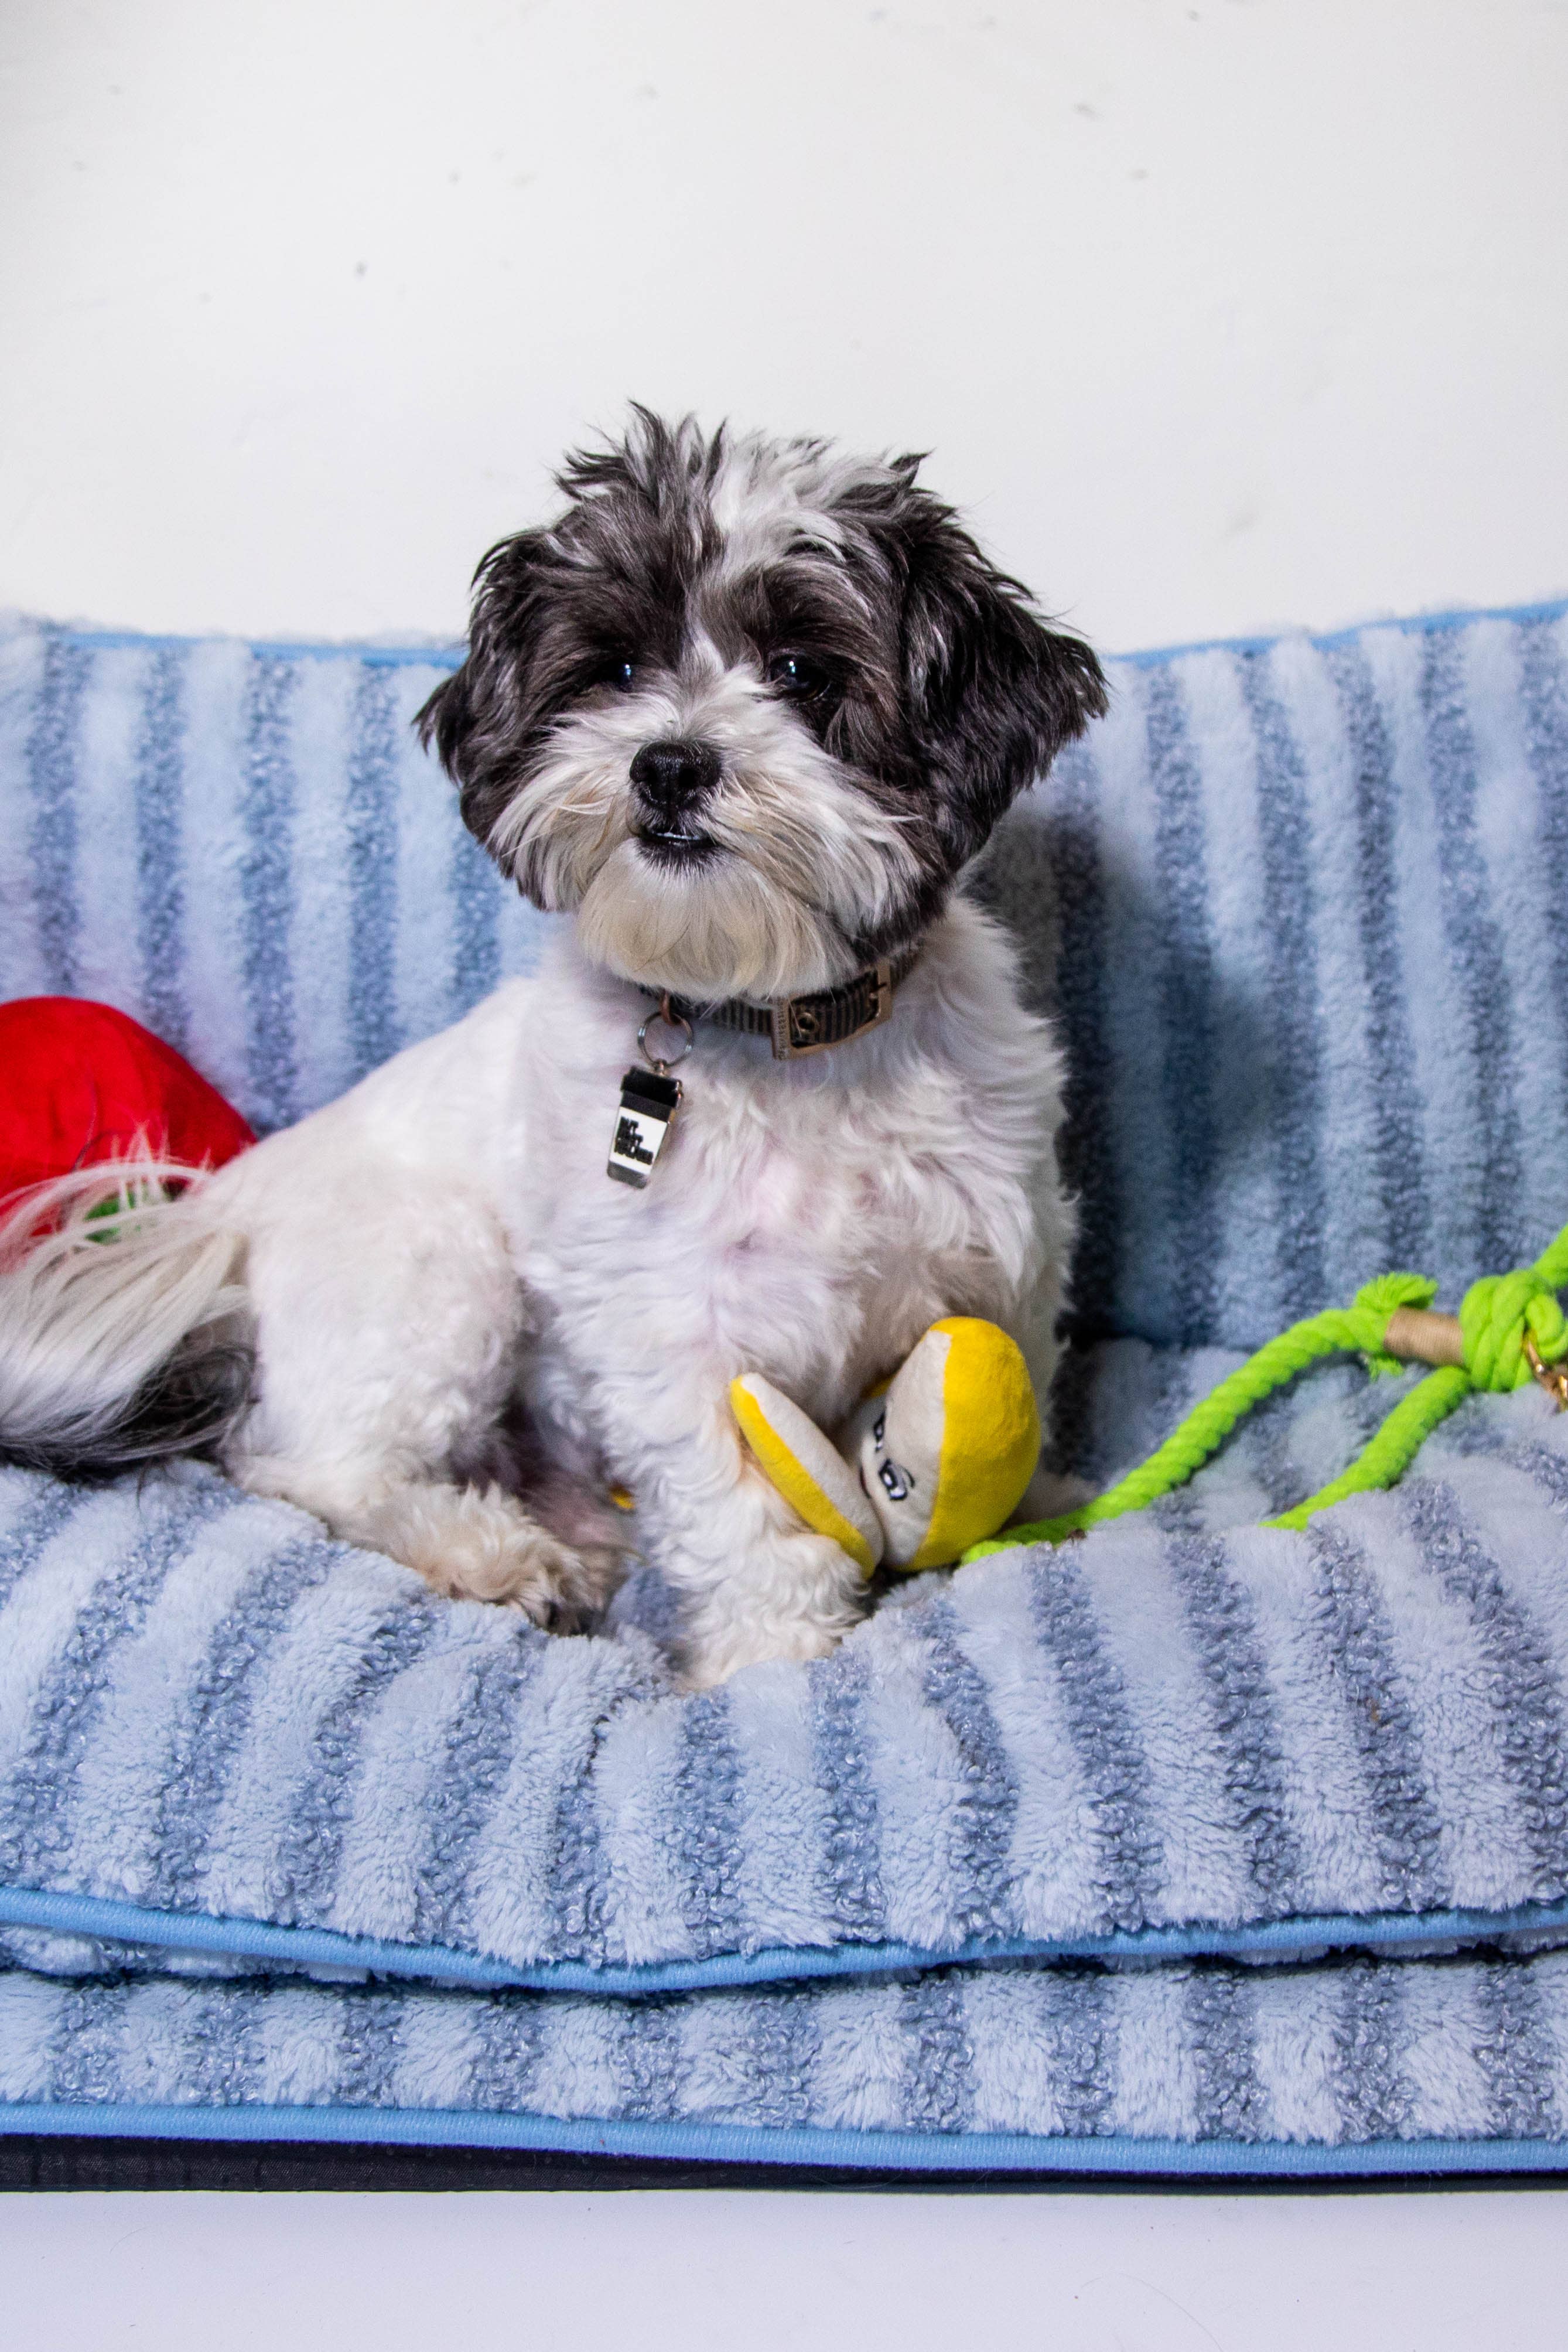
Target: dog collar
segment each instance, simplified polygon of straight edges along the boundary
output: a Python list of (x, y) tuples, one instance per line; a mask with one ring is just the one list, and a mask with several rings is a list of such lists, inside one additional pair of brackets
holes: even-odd
[[(720, 1028), (769, 1037), (775, 1059), (802, 1058), (846, 1042), (884, 1024), (891, 1015), (894, 992), (914, 967), (921, 949), (918, 941), (893, 959), (882, 961), (836, 987), (759, 1004), (740, 997), (706, 1004), (674, 995), (663, 998), (676, 1019), (689, 1024), (702, 1020)], [(643, 986), (642, 993), (660, 1001), (661, 992)]]
[[(739, 997), (705, 1004), (639, 984), (641, 992), (657, 1004), (638, 1030), (637, 1044), (645, 1066), (626, 1071), (607, 1167), (611, 1178), (638, 1189), (645, 1189), (673, 1126), (684, 1097), (683, 1083), (671, 1073), (690, 1054), (695, 1021), (770, 1038), (775, 1059), (800, 1058), (841, 1044), (883, 1024), (891, 1015), (894, 991), (915, 965), (921, 943), (917, 942), (894, 959), (883, 961), (834, 988), (759, 1004)], [(648, 1032), (656, 1021), (685, 1038), (679, 1054), (662, 1059), (648, 1044)]]

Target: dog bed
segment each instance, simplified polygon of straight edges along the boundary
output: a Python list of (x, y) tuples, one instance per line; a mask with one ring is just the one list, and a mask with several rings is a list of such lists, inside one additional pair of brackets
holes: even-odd
[[(1058, 1553), (1025, 1549), (899, 1585), (831, 1660), (753, 1668), (712, 1695), (681, 1695), (667, 1667), (668, 1596), (633, 1576), (601, 1636), (555, 1641), (503, 1612), (434, 1601), (413, 1576), (193, 1465), (85, 1489), (0, 1474), (0, 2123), (9, 2131), (521, 2147), (923, 2170), (1262, 2175), (1554, 2169), (1567, 2162), (1568, 1922), (1568, 1430), (1542, 1390), (1469, 1401), (1393, 1495), (1358, 1497), (1294, 1535), (1255, 1524), (1333, 1475), (1398, 1391), (1343, 1362), (1274, 1399), (1182, 1495)], [(1013, 814), (983, 876), (1061, 1024), (1074, 1071), (1069, 1170), (1086, 1213), (1058, 1434), (1062, 1462), (1103, 1481), (1140, 1455), (1249, 1345), (1395, 1264), (1464, 1285), (1534, 1255), (1568, 1211), (1568, 616), (1557, 607), (1159, 655), (1113, 665), (1113, 711)], [(117, 1002), (179, 1045), (263, 1129), (298, 1116), (537, 954), (541, 924), (490, 876), (405, 726), (448, 658), (431, 652), (154, 642), (16, 624), (0, 641), (0, 995), (72, 992)]]

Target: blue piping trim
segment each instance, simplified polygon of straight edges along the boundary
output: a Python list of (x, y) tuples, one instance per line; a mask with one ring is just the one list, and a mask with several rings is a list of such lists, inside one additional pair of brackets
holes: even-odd
[(0, 1923), (133, 1944), (364, 1971), (480, 1990), (520, 1989), (622, 1997), (815, 1979), (919, 1971), (958, 1964), (1008, 1960), (1175, 1959), (1201, 1957), (1286, 1958), (1323, 1949), (1396, 1950), (1408, 1945), (1490, 1942), (1504, 1936), (1568, 1930), (1568, 1899), (1500, 1911), (1453, 1909), (1433, 1912), (1307, 1916), (1232, 1927), (1197, 1924), (1059, 1938), (976, 1938), (945, 1948), (884, 1942), (822, 1948), (782, 1948), (653, 1964), (597, 1967), (575, 1960), (517, 1965), (441, 1946), (420, 1946), (245, 1919), (155, 1910), (109, 1898), (0, 1887)]
[[(351, 657), (376, 667), (421, 666), (455, 670), (466, 651), (465, 644), (390, 646), (348, 641), (252, 640), (246, 637), (83, 628), (44, 622), (40, 626), (73, 643), (95, 648), (121, 649), (152, 646), (186, 647), (214, 642), (237, 643), (259, 656), (286, 659), (327, 659)], [(1371, 619), (1326, 633), (1302, 633), (1312, 646), (1328, 649), (1355, 640), (1368, 630), (1392, 629), (1403, 634), (1448, 631), (1485, 618), (1523, 623), (1560, 618), (1568, 614), (1568, 596), (1519, 604), (1448, 610), (1427, 614)], [(1287, 628), (1267, 633), (1204, 639), (1103, 656), (1111, 663), (1137, 667), (1154, 667), (1185, 656), (1214, 651), (1245, 653), (1263, 651), (1297, 633)]]
[(1539, 2139), (1419, 2139), (1342, 2145), (1141, 2138), (1120, 2136), (1072, 2138), (1012, 2134), (964, 2135), (640, 2121), (601, 2121), (464, 2110), (242, 2105), (225, 2107), (126, 2103), (0, 2103), (0, 2133), (291, 2142), (453, 2146), (649, 2157), (707, 2162), (838, 2166), (946, 2172), (982, 2170), (1191, 2177), (1304, 2178), (1568, 2170), (1568, 2141)]
[(50, 635), (95, 649), (109, 650), (155, 647), (188, 648), (207, 644), (235, 644), (258, 657), (279, 659), (329, 659), (350, 657), (369, 666), (392, 667), (414, 666), (453, 670), (462, 662), (467, 647), (463, 643), (399, 646), (383, 646), (350, 641), (317, 641), (262, 640), (221, 634), (194, 635), (80, 628), (47, 622), (36, 625)]

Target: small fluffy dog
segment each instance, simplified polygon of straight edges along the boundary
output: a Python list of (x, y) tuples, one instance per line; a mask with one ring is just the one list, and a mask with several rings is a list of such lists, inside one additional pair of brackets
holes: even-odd
[[(559, 519), (499, 543), (477, 572), (468, 657), (422, 713), (475, 835), (537, 906), (574, 916), (536, 977), (507, 983), (451, 1030), (404, 1052), (339, 1101), (165, 1200), (151, 1163), (102, 1246), (102, 1171), (69, 1179), (14, 1214), (0, 1294), (0, 1445), (11, 1458), (72, 1473), (204, 1448), (244, 1486), (317, 1513), (338, 1536), (389, 1552), (446, 1593), (517, 1604), (542, 1624), (579, 1623), (608, 1600), (633, 1542), (684, 1595), (690, 1680), (707, 1685), (754, 1660), (825, 1654), (863, 1610), (862, 1572), (836, 1544), (807, 1529), (748, 1457), (727, 1402), (733, 1375), (761, 1371), (831, 1431), (943, 1314), (990, 1317), (1018, 1338), (1045, 1398), (1071, 1223), (1054, 1165), (1061, 1071), (1049, 1032), (1021, 1008), (1009, 945), (957, 886), (1009, 803), (1104, 705), (1103, 673), (1085, 645), (1047, 625), (916, 478), (916, 459), (857, 459), (817, 440), (708, 436), (638, 410), (623, 442), (568, 459)], [(635, 1497), (634, 1523), (609, 1505), (612, 1486)]]

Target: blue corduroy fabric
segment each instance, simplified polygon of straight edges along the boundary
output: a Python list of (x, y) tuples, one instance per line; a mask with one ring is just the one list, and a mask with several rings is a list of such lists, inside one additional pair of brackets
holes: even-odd
[[(434, 1601), (413, 1576), (195, 1468), (81, 1492), (13, 1472), (0, 1477), (0, 2117), (15, 2127), (302, 2131), (566, 2145), (637, 2145), (865, 2162), (1249, 2170), (1554, 2161), (1563, 2129), (1564, 1965), (1539, 1948), (1568, 1934), (1568, 1437), (1537, 1390), (1464, 1406), (1395, 1496), (1358, 1498), (1297, 1537), (1253, 1524), (1333, 1475), (1398, 1391), (1342, 1364), (1273, 1402), (1184, 1493), (1059, 1555), (1019, 1551), (906, 1585), (828, 1662), (757, 1669), (697, 1699), (672, 1685), (664, 1595), (637, 1578), (600, 1638), (554, 1642), (497, 1612)], [(1533, 1255), (1568, 1214), (1568, 955), (1552, 919), (1568, 883), (1568, 618), (1557, 608), (1181, 652), (1113, 665), (1113, 710), (1018, 809), (979, 882), (1019, 931), (1039, 997), (1056, 1008), (1074, 1066), (1070, 1169), (1085, 1203), (1076, 1307), (1087, 1343), (1062, 1386), (1061, 1454), (1098, 1482), (1136, 1460), (1251, 1343), (1396, 1263), (1463, 1284)], [(263, 1128), (293, 1119), (533, 960), (542, 930), (469, 844), (406, 722), (452, 657), (434, 653), (147, 641), (16, 624), (0, 637), (0, 995), (69, 991), (122, 1003), (182, 1047)]]

